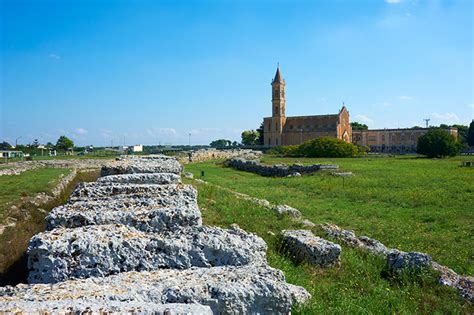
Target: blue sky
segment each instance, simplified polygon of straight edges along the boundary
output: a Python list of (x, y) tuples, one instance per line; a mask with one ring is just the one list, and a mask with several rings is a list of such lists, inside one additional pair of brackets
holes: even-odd
[(55, 141), (60, 134), (68, 135), (79, 145), (135, 144), (187, 144), (190, 132), (192, 144), (206, 144), (217, 138), (240, 140), (241, 130), (257, 128), (264, 117), (271, 115), (271, 81), (279, 61), (287, 86), (287, 116), (336, 113), (345, 101), (353, 121), (365, 122), (371, 128), (423, 126), (423, 118), (431, 118), (431, 124), (452, 123), (468, 124), (473, 118), (474, 107), (473, 84), (473, 1), (372, 0), (282, 1), (41, 1), (1, 0), (0, 57), (0, 141), (28, 143), (37, 137), (42, 142)]

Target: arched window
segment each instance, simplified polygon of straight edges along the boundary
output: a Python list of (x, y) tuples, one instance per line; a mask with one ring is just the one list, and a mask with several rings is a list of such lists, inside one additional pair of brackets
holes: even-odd
[(275, 139), (276, 146), (278, 146), (278, 139)]

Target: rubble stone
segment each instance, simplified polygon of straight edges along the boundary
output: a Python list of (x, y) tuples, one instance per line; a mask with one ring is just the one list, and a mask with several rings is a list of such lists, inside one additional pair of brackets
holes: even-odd
[(298, 210), (287, 205), (277, 205), (272, 208), (280, 215), (287, 214), (291, 217), (296, 218), (300, 218), (301, 216), (301, 212)]
[(57, 229), (35, 235), (30, 241), (28, 248), (28, 267), (30, 271), (28, 278), (29, 283), (53, 283), (74, 278), (84, 278), (110, 275), (121, 272), (154, 270), (160, 268), (186, 269), (193, 266), (202, 267), (210, 267), (227, 265), (266, 264), (266, 243), (256, 235), (249, 234), (239, 229), (226, 230), (215, 227), (197, 227), (159, 233), (147, 233), (121, 225), (101, 225), (69, 229)]
[(291, 253), (299, 260), (303, 261), (303, 260), (315, 265), (318, 265), (322, 267), (328, 267), (339, 263), (339, 258), (341, 250), (340, 246), (316, 236), (310, 231), (306, 230), (282, 230), (283, 241), (286, 246), (286, 249)]

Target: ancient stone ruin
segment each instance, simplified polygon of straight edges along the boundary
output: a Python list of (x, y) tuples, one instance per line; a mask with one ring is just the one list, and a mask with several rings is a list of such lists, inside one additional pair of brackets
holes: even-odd
[(228, 160), (228, 166), (238, 170), (256, 173), (262, 176), (279, 177), (283, 177), (300, 176), (303, 174), (308, 174), (316, 172), (322, 170), (337, 170), (339, 165), (329, 164), (320, 164), (306, 165), (300, 164), (284, 165), (280, 164), (274, 165), (267, 165), (263, 164), (257, 159), (247, 159), (244, 157), (236, 157)]
[(47, 230), (34, 236), (29, 243), (28, 251), (29, 283), (0, 288), (0, 312), (24, 313), (131, 312), (174, 314), (227, 314), (256, 313), (289, 314), (294, 303), (304, 303), (311, 295), (303, 288), (286, 283), (283, 273), (279, 270), (269, 267), (266, 260), (266, 243), (258, 236), (244, 231), (237, 226), (227, 229), (203, 226), (195, 188), (182, 184), (179, 175), (183, 168), (176, 159), (161, 156), (122, 158), (102, 168), (102, 176), (97, 182), (79, 184), (66, 204), (52, 210), (46, 219)]

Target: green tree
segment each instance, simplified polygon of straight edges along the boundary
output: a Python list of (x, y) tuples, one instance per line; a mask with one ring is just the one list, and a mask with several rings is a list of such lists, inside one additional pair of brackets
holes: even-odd
[(210, 144), (211, 147), (216, 148), (220, 148), (227, 147), (231, 146), (232, 142), (229, 140), (224, 139), (220, 139), (218, 140), (212, 141)]
[(350, 124), (353, 130), (368, 130), (368, 126), (366, 124), (362, 124), (357, 122), (354, 122), (350, 123)]
[(259, 145), (264, 145), (264, 123), (262, 122), (259, 128), (256, 130), (258, 133), (259, 134), (257, 139), (256, 142)]
[(467, 138), (467, 144), (470, 146), (474, 146), (474, 120), (472, 120), (470, 124), (466, 138)]
[(450, 127), (455, 128), (457, 128), (458, 132), (458, 138), (462, 145), (466, 145), (467, 143), (467, 138), (469, 130), (469, 127), (464, 125), (455, 124)]
[(4, 141), (0, 143), (0, 150), (8, 150), (12, 148), (12, 147), (8, 142)]
[(56, 146), (56, 148), (62, 150), (66, 151), (73, 148), (74, 146), (74, 142), (70, 139), (65, 136), (60, 136), (57, 141)]
[(454, 137), (444, 130), (438, 128), (436, 129), (432, 129), (418, 139), (417, 148), (417, 152), (430, 158), (437, 157), (455, 156), (459, 152), (460, 146)]
[(241, 136), (242, 140), (242, 144), (245, 145), (251, 146), (254, 145), (258, 145), (257, 140), (259, 136), (259, 135), (258, 131), (252, 130), (246, 130), (242, 132)]

